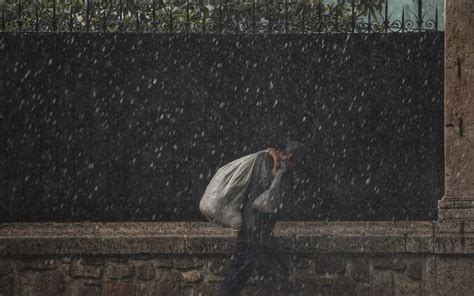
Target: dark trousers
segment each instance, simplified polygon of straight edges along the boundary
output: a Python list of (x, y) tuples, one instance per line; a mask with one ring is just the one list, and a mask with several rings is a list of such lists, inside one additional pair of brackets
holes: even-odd
[(249, 278), (256, 272), (259, 278), (263, 278), (264, 285), (270, 288), (270, 295), (278, 295), (277, 291), (283, 291), (289, 294), (290, 290), (288, 279), (288, 269), (276, 245), (262, 246), (241, 242), (237, 242), (236, 249), (230, 260), (219, 294), (221, 296), (227, 296), (240, 295), (241, 291), (246, 284)]

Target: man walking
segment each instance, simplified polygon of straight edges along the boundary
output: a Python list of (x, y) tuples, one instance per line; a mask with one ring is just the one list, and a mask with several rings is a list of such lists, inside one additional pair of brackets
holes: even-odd
[(282, 207), (287, 195), (291, 178), (289, 171), (293, 170), (301, 161), (304, 156), (304, 145), (296, 141), (278, 145), (265, 151), (259, 152), (255, 161), (247, 197), (242, 210), (242, 225), (239, 231), (234, 255), (231, 257), (219, 295), (224, 296), (240, 295), (241, 291), (254, 271), (263, 278), (264, 283), (270, 287), (271, 295), (288, 295), (290, 288), (288, 277), (288, 268), (281, 258), (280, 252), (272, 234), (277, 218), (278, 212)]

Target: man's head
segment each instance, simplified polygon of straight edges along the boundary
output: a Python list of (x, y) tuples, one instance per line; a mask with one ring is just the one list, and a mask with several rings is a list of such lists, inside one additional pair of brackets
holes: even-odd
[(295, 141), (291, 141), (283, 144), (277, 144), (275, 148), (276, 148), (279, 154), (280, 160), (285, 162), (287, 169), (293, 169), (302, 163), (304, 159), (305, 155), (305, 147), (302, 143)]

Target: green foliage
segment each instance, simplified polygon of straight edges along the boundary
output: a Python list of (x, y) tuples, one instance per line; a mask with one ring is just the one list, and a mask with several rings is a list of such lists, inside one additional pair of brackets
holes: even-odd
[(350, 0), (340, 0), (330, 3), (326, 3), (319, 0), (272, 0), (262, 1), (246, 0), (242, 1), (170, 0), (7, 0), (2, 6), (5, 18), (5, 31), (80, 31), (105, 32), (127, 31), (186, 32), (300, 32), (323, 31), (338, 31), (347, 29), (351, 20), (366, 16), (369, 12), (373, 15), (383, 7), (385, 0)]

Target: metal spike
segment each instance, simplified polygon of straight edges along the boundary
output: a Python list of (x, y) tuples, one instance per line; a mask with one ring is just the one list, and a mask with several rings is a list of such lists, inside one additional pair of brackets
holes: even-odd
[(401, 27), (401, 31), (404, 32), (405, 32), (405, 17), (404, 6), (402, 9), (402, 14)]

